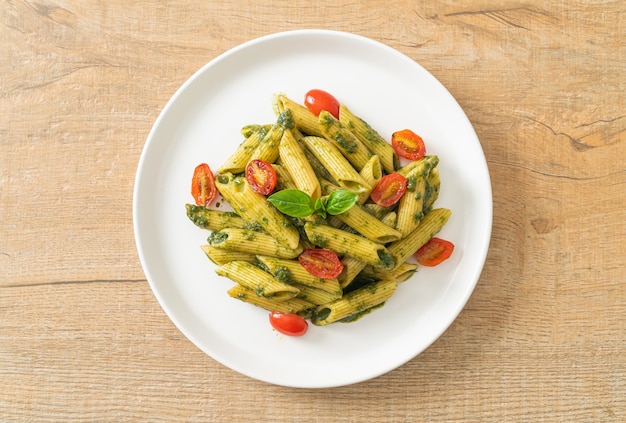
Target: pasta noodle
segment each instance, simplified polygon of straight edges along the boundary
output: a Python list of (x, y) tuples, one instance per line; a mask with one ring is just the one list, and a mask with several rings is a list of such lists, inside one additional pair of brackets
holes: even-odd
[[(244, 139), (222, 165), (215, 176), (215, 186), (232, 211), (224, 211), (202, 205), (185, 204), (187, 216), (197, 227), (210, 231), (206, 244), (200, 246), (207, 258), (217, 266), (215, 273), (231, 280), (235, 285), (226, 291), (230, 297), (270, 311), (298, 314), (320, 327), (331, 323), (353, 321), (383, 305), (396, 291), (398, 284), (410, 278), (419, 266), (410, 259), (415, 252), (441, 230), (451, 216), (449, 209), (434, 206), (440, 192), (441, 182), (437, 156), (429, 155), (401, 166), (397, 153), (389, 143), (363, 119), (355, 115), (342, 103), (339, 108), (339, 119), (323, 109), (317, 116), (282, 93), (272, 97), (276, 120), (270, 124), (249, 124), (240, 128)], [(384, 182), (385, 176), (395, 172), (407, 178), (407, 188), (397, 203), (374, 203), (369, 194)], [(261, 159), (270, 165), (276, 185), (264, 192), (251, 186), (246, 171), (260, 163), (248, 166), (252, 159)], [(306, 204), (284, 197), (279, 200), (257, 193), (293, 190), (311, 200)], [(337, 260), (332, 265), (312, 257), (306, 249), (318, 254), (326, 250)], [(329, 204), (333, 197), (346, 202), (346, 194), (347, 190), (352, 202), (333, 210)], [(326, 274), (328, 265), (334, 273)], [(291, 216), (287, 209), (297, 210)]]

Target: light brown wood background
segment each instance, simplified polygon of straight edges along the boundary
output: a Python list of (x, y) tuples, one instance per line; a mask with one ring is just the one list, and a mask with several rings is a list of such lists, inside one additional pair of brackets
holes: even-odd
[[(423, 421), (618, 422), (626, 421), (626, 4), (622, 1), (514, 0), (410, 1), (184, 1), (4, 0), (0, 7), (0, 422), (125, 421), (419, 422)], [(386, 43), (413, 58), (443, 82), (465, 110), (481, 140), (491, 172), (494, 200), (493, 237), (484, 272), (467, 306), (447, 332), (426, 351), (402, 367), (376, 379), (352, 386), (321, 390), (300, 390), (273, 386), (241, 376), (209, 358), (182, 336), (157, 304), (140, 266), (134, 243), (131, 210), (134, 175), (143, 144), (161, 108), (189, 76), (218, 54), (258, 36), (299, 27), (347, 30)]]

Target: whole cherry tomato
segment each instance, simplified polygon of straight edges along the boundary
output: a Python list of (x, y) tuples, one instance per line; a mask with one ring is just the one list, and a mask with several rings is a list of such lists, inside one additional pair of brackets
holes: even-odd
[(306, 249), (299, 255), (298, 260), (301, 265), (311, 274), (316, 277), (326, 279), (336, 278), (343, 271), (343, 266), (336, 253), (330, 250), (322, 249)]
[(245, 177), (252, 190), (257, 193), (263, 195), (268, 195), (275, 189), (277, 182), (277, 175), (273, 167), (266, 161), (259, 159), (252, 159), (246, 167)]
[(424, 157), (426, 153), (425, 145), (422, 138), (409, 129), (399, 131), (392, 133), (392, 146), (399, 156), (403, 157), (410, 160), (418, 160)]
[(295, 314), (278, 312), (275, 311), (270, 313), (269, 318), (270, 323), (274, 329), (283, 334), (290, 336), (301, 336), (305, 334), (308, 328), (308, 322), (303, 318)]
[(388, 207), (396, 204), (405, 193), (407, 186), (407, 178), (398, 173), (395, 172), (390, 174), (383, 176), (372, 191), (370, 195), (371, 199), (377, 204), (382, 207)]
[(326, 110), (337, 119), (339, 119), (339, 112), (340, 104), (336, 98), (327, 92), (319, 89), (312, 89), (306, 93), (304, 103), (309, 110), (315, 115), (318, 116), (322, 110)]
[(439, 264), (450, 257), (454, 249), (454, 244), (449, 241), (440, 238), (434, 237), (430, 240), (417, 251), (415, 255), (419, 263), (425, 266), (435, 266)]
[(215, 197), (217, 193), (214, 176), (210, 168), (206, 163), (202, 163), (195, 168), (192, 180), (191, 189), (191, 193), (195, 200), (197, 205), (208, 207)]

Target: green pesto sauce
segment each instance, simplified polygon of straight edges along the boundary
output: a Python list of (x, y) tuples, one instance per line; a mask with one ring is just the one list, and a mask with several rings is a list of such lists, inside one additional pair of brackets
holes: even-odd
[(218, 183), (225, 184), (229, 183), (229, 178), (227, 175), (221, 174), (217, 176)]
[(417, 183), (417, 179), (415, 175), (411, 175), (408, 179), (407, 177), (407, 185), (406, 190), (410, 192), (414, 192), (416, 188)]
[(424, 197), (424, 203), (427, 203), (430, 198), (433, 194), (434, 192), (433, 186), (429, 183), (428, 179), (426, 179)]
[(257, 286), (255, 289), (255, 291), (256, 295), (260, 297), (264, 296), (264, 287), (262, 286)]
[(221, 243), (228, 239), (228, 233), (220, 231), (214, 231), (207, 237), (207, 242), (212, 245)]
[(328, 243), (328, 238), (318, 235), (313, 234), (310, 238), (310, 241), (314, 244), (320, 247), (325, 247)]
[(359, 319), (375, 310), (382, 307), (386, 303), (382, 303), (377, 305), (358, 312), (339, 320), (339, 322), (344, 323), (350, 323), (359, 320)]
[(335, 120), (333, 116), (328, 113), (324, 113), (322, 117), (320, 122), (319, 123), (323, 125), (326, 130), (327, 131), (330, 127), (334, 125), (336, 120)]
[(277, 119), (277, 124), (281, 126), (286, 129), (291, 129), (295, 128), (295, 124), (292, 113), (290, 109), (285, 109), (284, 111), (280, 113)]
[(352, 153), (356, 152), (357, 148), (357, 144), (343, 136), (342, 134), (338, 133), (334, 138), (336, 142), (340, 145), (343, 150), (348, 153)]
[(257, 232), (261, 231), (264, 228), (257, 222), (248, 222), (244, 224), (245, 229), (246, 229)]
[(422, 220), (424, 216), (424, 212), (423, 211), (421, 212), (416, 212), (413, 214), (413, 218), (417, 221), (421, 221)]
[(190, 204), (186, 204), (186, 212), (189, 219), (197, 226), (203, 228), (207, 228), (209, 225), (209, 220), (207, 214), (202, 212), (207, 208)]
[(380, 250), (379, 249), (378, 254), (381, 264), (384, 268), (389, 269), (393, 267), (395, 263), (393, 255), (387, 251), (385, 250)]
[(386, 142), (385, 141), (367, 122), (362, 119), (359, 119), (366, 129), (364, 136), (369, 142), (373, 144)]
[(277, 266), (274, 271), (274, 277), (278, 280), (285, 283), (290, 283), (292, 280), (292, 275), (290, 271), (287, 267), (283, 266)]
[(315, 321), (321, 321), (327, 318), (330, 314), (331, 310), (328, 308), (325, 307), (320, 309), (315, 313), (314, 318)]
[(240, 299), (242, 299), (246, 298), (246, 293), (239, 293), (238, 295), (237, 293), (237, 298)]

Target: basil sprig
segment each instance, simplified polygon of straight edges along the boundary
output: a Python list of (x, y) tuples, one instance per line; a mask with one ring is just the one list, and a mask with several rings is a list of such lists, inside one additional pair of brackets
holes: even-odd
[(354, 205), (358, 199), (358, 195), (352, 191), (344, 190), (336, 190), (326, 197), (321, 197), (314, 201), (313, 198), (303, 191), (295, 189), (287, 189), (276, 192), (266, 199), (284, 214), (292, 217), (301, 218), (309, 216), (316, 212), (323, 218), (327, 218), (327, 214), (336, 215), (343, 213)]

